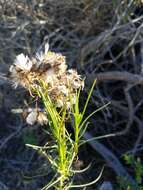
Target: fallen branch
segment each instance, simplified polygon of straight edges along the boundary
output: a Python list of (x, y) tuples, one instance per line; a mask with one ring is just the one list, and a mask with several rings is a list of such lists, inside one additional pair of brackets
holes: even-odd
[(124, 81), (130, 83), (136, 84), (140, 84), (143, 85), (143, 76), (139, 75), (140, 74), (135, 74), (124, 71), (109, 71), (111, 72), (95, 73), (91, 73), (88, 77), (88, 79), (92, 82), (96, 77), (97, 81), (97, 82), (108, 81)]
[[(128, 183), (131, 185), (132, 185), (132, 190), (137, 190), (137, 186), (135, 182), (125, 169), (122, 165), (118, 159), (111, 151), (112, 150), (110, 150), (102, 144), (95, 140), (94, 141), (90, 141), (88, 142), (92, 147), (94, 149), (103, 157), (109, 166), (113, 169), (117, 176), (123, 177), (124, 179), (126, 178)], [(84, 135), (84, 138), (87, 140), (91, 139), (92, 138), (93, 138), (90, 133), (86, 132)]]

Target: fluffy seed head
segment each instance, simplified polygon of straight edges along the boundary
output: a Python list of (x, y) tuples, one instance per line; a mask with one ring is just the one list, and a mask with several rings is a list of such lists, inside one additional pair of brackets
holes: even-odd
[[(62, 107), (66, 105), (68, 110), (70, 108), (71, 104), (75, 104), (75, 96), (76, 92), (79, 88), (83, 89), (84, 85), (84, 80), (80, 77), (82, 76), (78, 75), (77, 71), (72, 69), (67, 70), (66, 60), (64, 56), (62, 54), (49, 51), (49, 45), (45, 46), (45, 51), (41, 51), (36, 54), (36, 57), (29, 58), (23, 54), (18, 55), (14, 63), (10, 68), (11, 76), (15, 88), (19, 85), (20, 85), (28, 89), (33, 89), (30, 87), (37, 88), (38, 88), (40, 84), (39, 81), (43, 81), (46, 85), (46, 89), (44, 89), (48, 94), (55, 105), (57, 107)], [(31, 113), (28, 118), (28, 120), (30, 116), (35, 113)], [(42, 116), (39, 116), (40, 120), (42, 124), (41, 120)]]
[(26, 57), (24, 54), (19, 54), (16, 58), (15, 62), (14, 63), (14, 64), (16, 68), (26, 72), (26, 71), (30, 71), (32, 67), (32, 63), (29, 59), (27, 55)]

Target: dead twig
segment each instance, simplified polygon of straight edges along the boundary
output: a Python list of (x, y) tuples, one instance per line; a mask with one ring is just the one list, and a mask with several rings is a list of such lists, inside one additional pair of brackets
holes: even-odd
[[(96, 151), (103, 157), (109, 166), (113, 169), (117, 176), (120, 176), (127, 179), (127, 184), (128, 182), (131, 186), (132, 184), (132, 190), (137, 190), (137, 186), (135, 182), (125, 169), (118, 159), (111, 151), (112, 150), (110, 150), (102, 144), (95, 140), (94, 141), (90, 141), (88, 142), (92, 147)], [(92, 138), (93, 138), (90, 133), (86, 132), (84, 136), (85, 139), (88, 140)]]
[(129, 83), (138, 84), (139, 84), (143, 85), (143, 76), (141, 75), (130, 73), (125, 71), (119, 72), (121, 71), (108, 71), (110, 72), (96, 73), (91, 73), (89, 77), (88, 78), (92, 83), (94, 79), (97, 79), (98, 83), (100, 82), (107, 81), (124, 81)]
[(23, 127), (23, 125), (20, 125), (17, 130), (12, 133), (3, 140), (0, 145), (0, 151), (3, 147), (4, 149), (4, 145), (5, 147), (7, 143), (20, 132)]

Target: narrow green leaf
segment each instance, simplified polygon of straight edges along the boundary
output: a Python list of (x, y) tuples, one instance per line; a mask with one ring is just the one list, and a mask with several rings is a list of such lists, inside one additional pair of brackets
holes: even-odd
[(84, 115), (88, 104), (93, 91), (96, 83), (96, 80), (94, 80), (93, 84), (88, 95), (84, 108), (82, 114), (83, 117)]

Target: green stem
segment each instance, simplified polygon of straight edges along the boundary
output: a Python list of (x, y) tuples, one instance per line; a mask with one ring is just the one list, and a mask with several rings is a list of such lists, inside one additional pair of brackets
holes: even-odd
[[(71, 144), (71, 140), (70, 136), (67, 135), (65, 123), (66, 113), (67, 115), (66, 107), (64, 108), (63, 109), (61, 114), (57, 112), (57, 111), (52, 102), (46, 91), (45, 92), (43, 88), (40, 88), (36, 89), (38, 96), (41, 98), (48, 116), (50, 128), (53, 138), (57, 146), (56, 152), (58, 159), (55, 159), (56, 164), (55, 165), (57, 174), (59, 175), (59, 179), (57, 183), (54, 185), (55, 189), (60, 190), (64, 190), (68, 189), (65, 186), (65, 181), (69, 178), (70, 174), (70, 168), (71, 162), (70, 157), (71, 159), (74, 153), (75, 155), (74, 150), (72, 152), (68, 153), (68, 149), (70, 144)], [(79, 134), (78, 125), (76, 125), (75, 144), (75, 149), (76, 155), (78, 152), (78, 146)], [(73, 146), (73, 145), (74, 144), (70, 145)]]
[(75, 144), (74, 142), (75, 146), (75, 154), (77, 155), (78, 154), (78, 150), (79, 138), (79, 129), (77, 124), (75, 127)]

